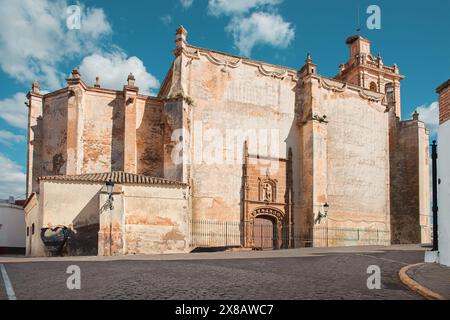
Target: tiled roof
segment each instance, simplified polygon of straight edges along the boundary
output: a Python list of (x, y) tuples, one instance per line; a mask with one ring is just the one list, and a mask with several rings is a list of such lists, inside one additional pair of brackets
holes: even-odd
[(124, 184), (141, 184), (145, 185), (150, 184), (159, 184), (172, 185), (185, 186), (186, 184), (182, 182), (153, 177), (137, 174), (128, 173), (120, 171), (112, 171), (114, 172), (102, 173), (87, 174), (75, 175), (63, 175), (43, 176), (39, 178), (39, 181), (57, 181), (90, 182), (94, 182), (105, 183), (110, 180), (115, 183)]

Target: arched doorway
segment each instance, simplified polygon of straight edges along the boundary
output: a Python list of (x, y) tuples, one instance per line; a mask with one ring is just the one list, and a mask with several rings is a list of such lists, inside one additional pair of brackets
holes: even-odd
[(283, 246), (283, 234), (282, 236), (283, 229), (284, 213), (280, 210), (276, 208), (268, 206), (262, 206), (264, 207), (259, 207), (253, 210), (246, 221), (244, 221), (244, 246), (249, 248), (262, 249), (281, 249)]
[(267, 217), (263, 216), (259, 216), (255, 218), (253, 225), (253, 239), (254, 247), (262, 250), (269, 249), (273, 249), (277, 247), (277, 232), (276, 223), (271, 219)]

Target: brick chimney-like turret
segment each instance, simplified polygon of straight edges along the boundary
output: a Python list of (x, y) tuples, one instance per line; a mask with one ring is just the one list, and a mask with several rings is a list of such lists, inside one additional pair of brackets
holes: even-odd
[(450, 79), (444, 83), (436, 89), (436, 91), (439, 95), (439, 121), (441, 125), (449, 120), (450, 120)]

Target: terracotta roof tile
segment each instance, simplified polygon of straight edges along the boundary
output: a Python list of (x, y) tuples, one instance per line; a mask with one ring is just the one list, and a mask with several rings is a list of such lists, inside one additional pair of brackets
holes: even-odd
[(102, 173), (85, 174), (77, 175), (63, 175), (43, 176), (39, 178), (39, 181), (62, 181), (85, 182), (98, 182), (105, 183), (110, 180), (116, 183), (123, 184), (142, 184), (147, 185), (158, 184), (171, 185), (186, 186), (184, 182), (169, 180), (161, 178), (146, 176), (145, 175), (128, 173), (120, 171), (112, 171), (114, 172)]

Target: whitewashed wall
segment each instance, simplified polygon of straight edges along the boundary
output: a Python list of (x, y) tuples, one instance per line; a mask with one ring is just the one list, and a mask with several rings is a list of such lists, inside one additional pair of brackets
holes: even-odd
[(438, 213), (439, 241), (439, 259), (440, 263), (445, 265), (450, 266), (450, 165), (449, 167), (450, 159), (450, 120), (440, 126), (439, 133), (438, 162), (439, 177), (441, 180), (441, 184), (439, 185), (438, 196), (439, 196), (438, 203), (439, 209)]
[(0, 203), (0, 247), (9, 248), (25, 248), (25, 232), (26, 228), (25, 225), (24, 210), (19, 206), (12, 205), (5, 203)]

